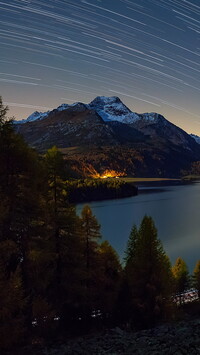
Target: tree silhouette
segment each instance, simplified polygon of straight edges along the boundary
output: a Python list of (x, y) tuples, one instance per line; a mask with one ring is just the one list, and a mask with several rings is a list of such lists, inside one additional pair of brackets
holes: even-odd
[(172, 279), (169, 259), (168, 258), (164, 251), (161, 243), (157, 236), (157, 231), (151, 217), (145, 216), (142, 221), (139, 230), (134, 226), (131, 232), (127, 247), (125, 261), (126, 259), (125, 273), (129, 288), (131, 297), (130, 304), (130, 317), (142, 325), (148, 326), (154, 324), (157, 320), (166, 316), (167, 308), (171, 291), (171, 287)]

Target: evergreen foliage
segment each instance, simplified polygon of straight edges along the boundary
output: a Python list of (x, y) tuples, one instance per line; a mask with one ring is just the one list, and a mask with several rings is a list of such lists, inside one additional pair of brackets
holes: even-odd
[(151, 217), (145, 216), (142, 221), (138, 231), (135, 225), (132, 229), (128, 243), (125, 260), (126, 261), (125, 270), (125, 275), (131, 299), (129, 300), (130, 314), (131, 321), (136, 324), (139, 323), (143, 326), (148, 326), (153, 324), (158, 320), (166, 316), (172, 287), (172, 279), (169, 260), (163, 249), (162, 245), (157, 236), (157, 231)]
[(8, 240), (6, 241), (1, 241), (0, 244), (0, 348), (6, 349), (10, 349), (14, 345), (22, 343), (26, 332), (25, 325), (24, 312), (26, 304), (22, 282), (22, 275), (20, 266), (19, 264), (16, 268), (13, 264), (13, 259), (15, 259), (15, 255), (17, 252), (17, 245), (13, 242)]
[(100, 245), (98, 251), (100, 255), (99, 272), (100, 276), (99, 295), (99, 307), (101, 310), (106, 321), (110, 321), (110, 318), (114, 317), (114, 313), (116, 312), (116, 306), (121, 279), (122, 269), (119, 258), (116, 252), (113, 248), (108, 241), (103, 241)]
[(98, 244), (101, 237), (100, 230), (100, 226), (96, 218), (93, 214), (89, 206), (85, 205), (81, 213), (81, 235), (83, 242), (84, 247), (83, 252), (84, 259), (85, 281), (85, 313), (87, 317), (91, 312), (93, 308), (94, 310), (98, 302), (98, 284), (99, 278), (98, 276), (99, 270), (98, 266), (99, 262), (99, 255), (98, 250), (99, 244)]
[(183, 298), (182, 293), (189, 287), (190, 283), (190, 281), (188, 269), (186, 264), (184, 260), (180, 257), (178, 257), (176, 261), (174, 266), (172, 267), (172, 271), (174, 279), (174, 284), (175, 292), (178, 296), (179, 294), (179, 301), (181, 305), (183, 302)]

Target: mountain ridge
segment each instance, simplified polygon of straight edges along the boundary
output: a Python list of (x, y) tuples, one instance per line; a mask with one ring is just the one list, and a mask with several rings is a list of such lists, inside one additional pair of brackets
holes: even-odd
[[(160, 114), (155, 112), (151, 112), (139, 113), (133, 112), (123, 103), (119, 97), (115, 96), (110, 97), (102, 96), (98, 96), (88, 104), (87, 104), (81, 102), (77, 102), (70, 104), (63, 103), (56, 108), (50, 111), (42, 112), (35, 111), (25, 119), (19, 120), (14, 121), (15, 124), (21, 124), (29, 122), (32, 122), (36, 120), (41, 120), (48, 117), (48, 115), (56, 111), (62, 111), (74, 107), (78, 105), (83, 106), (89, 109), (93, 109), (101, 116), (104, 121), (118, 121), (118, 122), (131, 124), (131, 117), (133, 121), (142, 121), (142, 119), (153, 123), (157, 118), (166, 120), (172, 124), (171, 122), (167, 120), (164, 116)], [(112, 106), (113, 111), (113, 103), (115, 105), (122, 106), (117, 108), (115, 115), (109, 117), (107, 110), (104, 106)], [(190, 136), (198, 143), (200, 143), (200, 137), (197, 135), (191, 133)], [(130, 116), (130, 121), (128, 121), (127, 117), (123, 118), (126, 114)], [(123, 112), (119, 115), (120, 108)], [(181, 129), (185, 132), (181, 127), (175, 126)]]
[[(33, 147), (42, 152), (54, 145), (61, 149), (70, 149), (78, 146), (79, 156), (78, 160), (84, 160), (86, 165), (91, 163), (97, 169), (106, 169), (113, 168), (122, 169), (129, 174), (151, 174), (158, 176), (164, 175), (173, 176), (179, 175), (181, 170), (188, 168), (190, 164), (194, 161), (200, 160), (200, 147), (195, 138), (169, 121), (163, 116), (155, 112), (139, 114), (131, 111), (117, 96), (110, 97), (98, 96), (88, 104), (79, 102), (72, 104), (63, 104), (54, 110), (41, 113), (35, 112), (25, 120), (15, 123), (16, 130), (23, 135), (26, 141)], [(104, 163), (100, 157), (103, 150), (110, 151), (110, 155), (114, 146), (116, 153), (112, 153), (113, 161), (106, 157)], [(92, 149), (94, 157), (88, 161), (88, 156), (91, 149)], [(86, 157), (81, 151), (87, 151)], [(170, 169), (170, 160), (172, 164)], [(72, 163), (76, 165), (77, 161)]]

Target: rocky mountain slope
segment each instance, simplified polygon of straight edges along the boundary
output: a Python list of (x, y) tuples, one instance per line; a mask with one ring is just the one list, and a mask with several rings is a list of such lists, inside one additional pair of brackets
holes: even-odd
[(200, 159), (200, 146), (195, 138), (173, 124), (157, 113), (148, 113), (140, 114), (133, 112), (127, 107), (122, 102), (118, 97), (107, 97), (102, 96), (95, 98), (91, 103), (87, 104), (78, 102), (71, 105), (63, 104), (56, 109), (43, 113), (35, 112), (25, 120), (15, 122), (16, 130), (23, 135), (26, 141), (33, 147), (42, 152), (54, 145), (62, 149), (66, 155), (66, 159), (70, 161), (71, 166), (80, 173), (89, 166), (99, 171), (107, 169), (114, 169), (123, 171), (127, 174), (142, 176), (178, 176), (181, 169), (187, 169), (191, 163)]

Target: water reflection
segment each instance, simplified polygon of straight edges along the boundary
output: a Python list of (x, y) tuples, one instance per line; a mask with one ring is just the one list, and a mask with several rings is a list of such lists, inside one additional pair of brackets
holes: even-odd
[[(101, 225), (101, 231), (104, 239), (107, 239), (117, 251), (122, 259), (130, 231), (133, 224), (139, 225), (142, 219), (145, 214), (152, 216), (158, 230), (158, 234), (173, 264), (179, 255), (184, 259), (192, 271), (197, 260), (200, 259), (200, 214), (199, 210), (200, 194), (200, 183), (190, 185), (169, 186), (155, 187), (157, 186), (141, 187), (139, 195), (134, 197), (116, 200), (110, 200), (98, 202), (94, 202), (89, 204)], [(77, 208), (79, 213), (83, 205), (79, 205)]]

